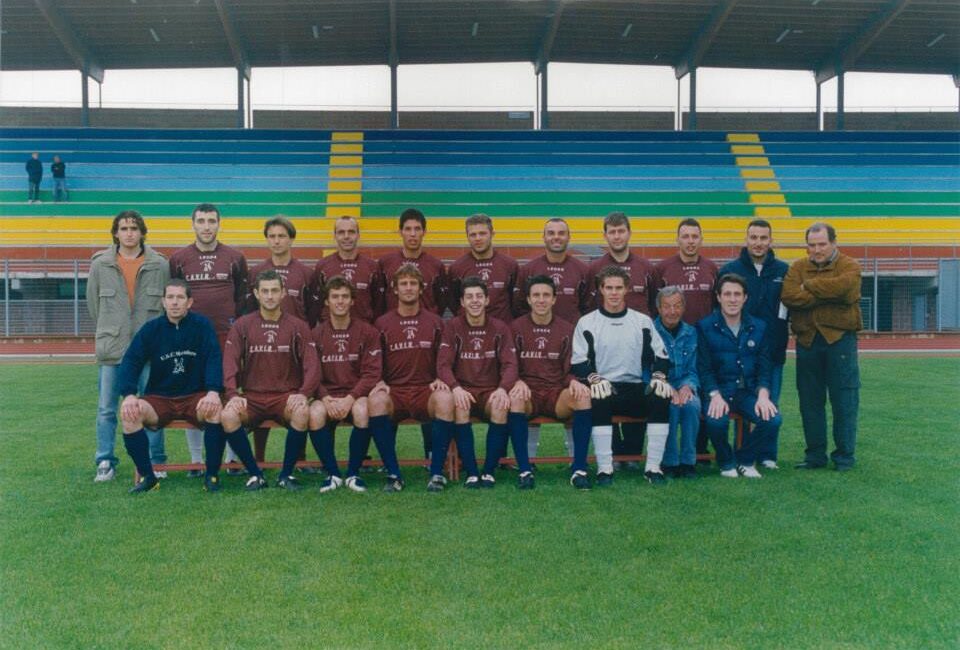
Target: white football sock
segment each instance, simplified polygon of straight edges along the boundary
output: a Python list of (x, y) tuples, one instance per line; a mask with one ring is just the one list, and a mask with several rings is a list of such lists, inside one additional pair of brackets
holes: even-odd
[[(612, 425), (604, 426), (593, 426), (591, 432), (598, 469), (598, 473), (602, 473), (613, 474), (612, 429)], [(662, 445), (661, 447), (661, 456), (662, 454)]]
[(185, 430), (185, 435), (188, 449), (192, 463), (203, 463), (204, 432), (202, 430), (189, 428)]
[(668, 435), (669, 427), (669, 423), (648, 423), (646, 428), (647, 446), (647, 456), (645, 470), (659, 473)]

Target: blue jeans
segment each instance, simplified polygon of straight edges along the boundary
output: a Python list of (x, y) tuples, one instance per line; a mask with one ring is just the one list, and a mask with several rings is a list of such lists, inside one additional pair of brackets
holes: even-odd
[(821, 466), (827, 463), (827, 444), (826, 399), (829, 393), (833, 419), (833, 434), (835, 449), (830, 456), (837, 467), (852, 467), (855, 462), (855, 449), (858, 421), (860, 376), (859, 372), (857, 340), (855, 332), (847, 332), (835, 343), (829, 345), (818, 332), (810, 348), (797, 345), (797, 385), (800, 410), (806, 443), (805, 460), (810, 465)]
[[(96, 428), (97, 447), (95, 457), (95, 465), (107, 459), (113, 467), (120, 461), (115, 454), (115, 447), (117, 424), (117, 409), (120, 396), (117, 389), (118, 365), (99, 365), (99, 395)], [(151, 462), (155, 464), (165, 463), (167, 458), (165, 453), (163, 429), (154, 430), (148, 429), (146, 431), (150, 444)], [(142, 391), (149, 375), (149, 365), (147, 365), (141, 374), (138, 388)]]
[(69, 193), (66, 186), (66, 178), (54, 178), (54, 201), (60, 201), (69, 198)]
[(746, 422), (750, 423), (750, 427), (744, 426), (744, 434), (741, 447), (735, 450), (729, 443), (729, 414), (718, 418), (712, 418), (704, 412), (704, 425), (706, 432), (716, 451), (717, 462), (722, 471), (732, 469), (737, 465), (753, 465), (757, 460), (761, 449), (770, 437), (778, 434), (782, 417), (778, 414), (765, 422), (754, 411), (757, 399), (755, 394), (740, 389), (731, 397), (725, 397), (731, 411), (740, 414)]
[[(700, 425), (701, 402), (698, 396), (694, 395), (691, 400), (681, 406), (671, 404), (669, 414), (669, 430), (662, 462), (663, 467), (675, 467), (679, 464), (690, 465), (696, 465), (696, 442)], [(678, 460), (678, 427), (683, 430), (680, 439), (679, 462)]]
[[(762, 461), (769, 460), (776, 461), (778, 455), (779, 433), (779, 429), (768, 437), (758, 454), (758, 460)], [(784, 365), (782, 364), (775, 364), (772, 369), (770, 395), (770, 399), (779, 409)]]
[(40, 180), (35, 181), (31, 180), (28, 183), (28, 200), (40, 200)]

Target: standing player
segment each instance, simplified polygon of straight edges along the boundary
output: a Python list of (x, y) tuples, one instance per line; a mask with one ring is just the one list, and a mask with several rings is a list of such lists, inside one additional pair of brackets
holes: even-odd
[[(352, 491), (363, 492), (367, 489), (357, 473), (366, 453), (366, 446), (370, 437), (369, 424), (368, 395), (381, 379), (382, 358), (378, 331), (372, 325), (351, 316), (357, 289), (343, 276), (334, 276), (325, 282), (325, 308), (330, 317), (313, 329), (313, 338), (320, 361), (320, 381), (310, 411), (309, 433), (311, 441), (329, 476), (321, 487), (321, 493), (337, 489), (343, 482), (334, 451), (334, 435), (337, 423), (350, 418), (354, 426), (350, 439), (349, 469), (346, 484)], [(402, 486), (394, 455), (393, 462), (388, 468), (388, 485), (399, 483), (398, 491)], [(375, 438), (379, 448), (383, 439)], [(353, 453), (359, 447), (361, 454)], [(387, 458), (381, 450), (381, 457)]]
[[(218, 241), (220, 210), (210, 203), (201, 203), (194, 208), (191, 219), (195, 237), (194, 242), (176, 251), (170, 258), (170, 277), (184, 279), (190, 286), (194, 300), (193, 311), (210, 319), (222, 348), (233, 321), (245, 311), (248, 275), (247, 264), (242, 252)], [(200, 430), (190, 429), (185, 432), (192, 463), (202, 463), (203, 434)], [(234, 455), (228, 449), (227, 462), (234, 460)], [(189, 476), (199, 476), (200, 472), (188, 472)]]
[[(86, 290), (88, 311), (96, 327), (96, 355), (99, 397), (96, 424), (96, 482), (113, 481), (118, 460), (115, 454), (118, 394), (117, 385), (118, 366), (134, 334), (144, 323), (160, 314), (164, 286), (169, 278), (166, 260), (145, 243), (147, 227), (139, 212), (127, 210), (121, 212), (113, 219), (111, 230), (114, 245), (93, 255)], [(156, 464), (165, 462), (163, 430), (156, 432), (150, 431), (152, 459)], [(144, 373), (140, 382), (147, 381)]]
[[(528, 278), (526, 290), (530, 313), (513, 321), (511, 327), (519, 364), (519, 379), (510, 392), (511, 403), (508, 421), (511, 432), (526, 429), (527, 418), (542, 415), (562, 420), (573, 417), (573, 457), (571, 484), (578, 489), (590, 489), (590, 481), (587, 474), (587, 456), (591, 432), (590, 389), (571, 374), (571, 362), (573, 325), (553, 315), (553, 307), (556, 301), (556, 290), (552, 279), (544, 274)], [(521, 421), (514, 423), (515, 418)]]
[[(306, 441), (309, 416), (308, 396), (312, 395), (318, 382), (319, 370), (315, 347), (307, 323), (282, 312), (281, 305), (284, 295), (282, 277), (274, 271), (265, 271), (257, 277), (253, 290), (259, 304), (259, 309), (238, 319), (231, 329), (224, 350), (224, 382), (228, 401), (222, 412), (222, 425), (229, 439), (238, 439), (237, 431), (246, 443), (244, 425), (253, 428), (268, 419), (286, 422), (288, 427), (283, 464), (277, 485), (289, 490), (297, 490), (298, 486), (292, 475), (297, 458)], [(247, 489), (256, 490), (267, 486), (262, 473), (251, 456), (241, 457), (251, 477), (247, 482)], [(249, 446), (235, 451), (244, 455)]]
[[(750, 315), (765, 322), (772, 365), (770, 391), (770, 399), (779, 409), (779, 403), (786, 352), (789, 336), (788, 329), (787, 310), (780, 300), (783, 283), (789, 267), (785, 262), (776, 258), (773, 249), (772, 227), (768, 221), (756, 218), (747, 225), (746, 246), (742, 248), (739, 257), (726, 264), (720, 271), (720, 276), (732, 273), (744, 278), (747, 283), (747, 301), (745, 309)], [(777, 469), (778, 432), (767, 438), (764, 448), (759, 450), (758, 460), (762, 466), (768, 469)]]
[[(516, 353), (509, 330), (503, 322), (486, 315), (488, 299), (486, 286), (479, 277), (469, 277), (462, 282), (461, 314), (447, 322), (444, 327), (437, 366), (437, 377), (450, 387), (455, 405), (455, 437), (467, 476), (465, 487), (472, 488), (480, 487), (491, 488), (495, 485), (494, 473), (507, 437), (507, 420), (510, 404), (509, 392), (518, 379)], [(525, 420), (520, 430), (510, 431), (519, 470), (519, 488), (532, 489), (534, 481), (527, 453)], [(474, 448), (474, 436), (470, 419), (473, 414), (489, 421), (483, 477), (479, 477)], [(431, 468), (432, 477), (428, 490), (442, 489), (441, 467), (449, 445), (449, 437), (440, 434), (434, 435)]]
[[(627, 291), (626, 304), (630, 308), (650, 316), (652, 303), (651, 278), (653, 274), (653, 266), (648, 260), (632, 253), (629, 247), (632, 232), (628, 217), (622, 212), (611, 212), (603, 219), (604, 237), (608, 245), (608, 253), (590, 263), (588, 286), (591, 293), (590, 307), (601, 307), (596, 284), (596, 275), (608, 266), (615, 265), (626, 271), (630, 278)], [(640, 423), (624, 423), (614, 429), (613, 448), (614, 454), (638, 455), (642, 454), (644, 425)], [(640, 468), (634, 463), (627, 463), (628, 467)]]
[[(342, 276), (357, 289), (351, 316), (371, 325), (383, 311), (384, 289), (383, 273), (378, 262), (359, 252), (359, 225), (356, 219), (350, 216), (343, 216), (335, 220), (334, 226), (335, 252), (319, 260), (314, 270), (313, 283), (319, 297), (327, 280), (336, 276)], [(322, 310), (324, 303), (323, 299), (317, 299), (315, 305)], [(326, 320), (327, 312), (323, 309), (323, 313), (315, 321)]]
[[(616, 266), (610, 266), (600, 272), (597, 277), (602, 303), (601, 307), (581, 318), (575, 329), (572, 360), (574, 374), (590, 386), (592, 398), (593, 440), (598, 465), (597, 484), (603, 486), (613, 483), (612, 416), (619, 415), (647, 418), (647, 457), (644, 477), (653, 485), (666, 483), (661, 466), (668, 430), (670, 400), (675, 392), (665, 378), (670, 363), (663, 344), (649, 316), (626, 308), (626, 291), (630, 278), (624, 270)], [(650, 383), (643, 382), (644, 373), (650, 373)]]
[[(141, 480), (130, 492), (139, 493), (155, 490), (160, 484), (150, 464), (144, 427), (164, 426), (174, 419), (182, 418), (199, 427), (203, 425), (207, 459), (205, 489), (212, 492), (220, 490), (218, 474), (224, 443), (223, 429), (220, 423), (222, 380), (222, 359), (220, 347), (211, 324), (205, 317), (189, 312), (192, 302), (189, 287), (182, 279), (169, 280), (164, 290), (163, 303), (165, 315), (148, 321), (135, 335), (121, 362), (119, 377), (119, 392), (124, 397), (121, 407), (125, 445), (141, 476)], [(138, 378), (147, 367), (149, 378), (142, 396), (138, 398)]]
[[(454, 430), (454, 402), (449, 387), (436, 377), (438, 353), (443, 325), (440, 317), (422, 307), (420, 295), (425, 285), (420, 271), (414, 264), (404, 264), (393, 275), (390, 282), (398, 303), (396, 309), (389, 311), (378, 319), (375, 327), (380, 333), (383, 361), (383, 381), (369, 394), (370, 429), (377, 443), (388, 472), (395, 471), (398, 481), (388, 481), (384, 490), (395, 491), (403, 486), (395, 451), (396, 433), (394, 422), (407, 418), (432, 422), (432, 429), (441, 440), (450, 440)], [(362, 458), (370, 441), (358, 440), (356, 449), (351, 437), (351, 458)], [(438, 472), (434, 477), (441, 490), (445, 482)], [(349, 472), (355, 476), (360, 466), (351, 465)]]
[(450, 306), (455, 313), (460, 313), (461, 283), (466, 277), (475, 276), (479, 277), (487, 284), (489, 295), (489, 303), (487, 314), (508, 324), (512, 321), (511, 303), (518, 272), (518, 263), (511, 257), (494, 250), (493, 243), (494, 231), (491, 218), (484, 214), (474, 214), (465, 220), (465, 229), (470, 251), (453, 262), (449, 268), (450, 288)]

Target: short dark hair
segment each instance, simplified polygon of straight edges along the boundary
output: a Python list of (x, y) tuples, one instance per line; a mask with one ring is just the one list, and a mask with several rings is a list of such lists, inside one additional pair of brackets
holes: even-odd
[(719, 296), (722, 290), (723, 285), (727, 283), (734, 283), (740, 285), (745, 295), (748, 294), (747, 283), (744, 277), (735, 273), (726, 273), (719, 277), (716, 283), (716, 294)]
[(752, 227), (759, 227), (768, 229), (772, 233), (772, 227), (768, 220), (762, 219), (754, 219), (750, 221), (747, 227), (747, 230)]
[(816, 222), (807, 228), (805, 232), (805, 241), (808, 241), (809, 234), (814, 231), (826, 230), (829, 242), (834, 243), (836, 242), (836, 231), (834, 227), (828, 223), (822, 222)]
[(606, 279), (614, 277), (621, 278), (623, 281), (625, 286), (629, 286), (630, 281), (630, 277), (627, 271), (617, 265), (608, 265), (601, 270), (597, 275), (595, 280), (598, 290)]
[(530, 295), (533, 286), (539, 284), (544, 284), (549, 286), (554, 294), (555, 296), (557, 292), (556, 284), (550, 276), (544, 274), (530, 276), (526, 281), (525, 286), (526, 297)]
[(629, 219), (626, 214), (620, 211), (612, 211), (603, 219), (603, 229), (605, 233), (609, 227), (623, 225), (627, 227), (628, 231), (631, 230)]
[(166, 289), (170, 287), (177, 287), (182, 288), (185, 290), (187, 298), (192, 298), (192, 291), (189, 284), (184, 280), (180, 278), (171, 278), (165, 283), (164, 290), (164, 294), (166, 293)]
[(119, 245), (119, 241), (117, 234), (122, 220), (133, 220), (136, 224), (141, 233), (141, 244), (145, 241), (148, 230), (145, 222), (141, 214), (135, 210), (123, 210), (114, 217), (111, 228), (111, 234), (115, 245)]
[(279, 280), (281, 288), (285, 286), (283, 276), (273, 269), (268, 269), (258, 273), (255, 279), (253, 287), (259, 290), (260, 286), (263, 281)]
[(425, 286), (425, 281), (421, 271), (415, 264), (408, 262), (401, 265), (394, 273), (391, 280), (393, 286), (395, 287), (398, 279), (402, 277), (412, 277), (418, 280), (422, 290)]
[(335, 219), (334, 224), (334, 232), (336, 232), (336, 222), (346, 219), (351, 221), (356, 225), (358, 233), (360, 229), (359, 227), (359, 223), (355, 216), (347, 215), (341, 215)]
[(548, 218), (544, 225), (544, 231), (549, 223), (563, 223), (567, 228), (569, 233), (570, 229), (569, 225), (565, 219), (557, 217)]
[(408, 208), (402, 212), (399, 218), (399, 229), (402, 229), (405, 223), (410, 220), (414, 220), (420, 223), (420, 224), (426, 232), (427, 226), (426, 219), (423, 213), (419, 210), (415, 208)]
[(487, 215), (483, 213), (477, 213), (472, 215), (465, 220), (465, 230), (472, 226), (482, 225), (488, 227), (492, 232), (493, 228), (492, 219)]
[(338, 289), (349, 289), (351, 299), (355, 299), (356, 295), (356, 288), (344, 276), (336, 275), (327, 280), (323, 288), (324, 301), (328, 298), (330, 291)]
[(290, 219), (283, 215), (277, 215), (272, 218), (267, 220), (264, 225), (263, 232), (264, 237), (268, 235), (268, 230), (272, 227), (279, 226), (283, 227), (286, 231), (290, 239), (295, 239), (297, 234), (296, 228)]
[(480, 276), (468, 276), (461, 282), (461, 297), (464, 295), (467, 289), (477, 287), (481, 288), (486, 297), (488, 294), (488, 288), (486, 283)]
[(699, 222), (694, 218), (685, 218), (680, 221), (677, 228), (678, 235), (681, 227), (687, 226), (696, 227), (702, 234), (702, 228)]
[(193, 210), (191, 214), (192, 221), (195, 220), (197, 213), (201, 212), (206, 213), (215, 213), (219, 222), (220, 218), (220, 212), (218, 208), (214, 205), (210, 203), (201, 203), (196, 206)]

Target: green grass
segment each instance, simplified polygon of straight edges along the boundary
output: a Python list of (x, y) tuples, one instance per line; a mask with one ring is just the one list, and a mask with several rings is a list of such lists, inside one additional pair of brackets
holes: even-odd
[[(225, 492), (205, 495), (195, 480), (173, 475), (157, 493), (130, 498), (131, 464), (123, 454), (117, 482), (94, 485), (92, 459), (96, 369), (89, 365), (0, 365), (0, 648), (186, 647), (303, 648), (318, 647), (607, 647), (948, 648), (960, 643), (958, 558), (960, 531), (958, 504), (960, 359), (864, 358), (858, 468), (851, 473), (793, 471), (803, 448), (791, 371), (786, 376), (781, 468), (758, 481), (720, 479), (714, 470), (698, 482), (674, 482), (658, 491), (631, 474), (620, 474), (613, 489), (574, 493), (561, 467), (540, 468), (537, 490), (519, 494), (507, 473), (493, 492), (469, 492), (455, 487), (438, 496), (425, 493), (425, 472), (410, 468), (406, 493), (381, 495), (381, 475), (370, 475), (371, 493), (318, 495), (312, 476), (304, 493), (242, 493), (240, 478), (225, 478)], [(168, 433), (168, 449), (175, 460), (187, 456), (181, 432)], [(543, 434), (546, 453), (561, 451), (557, 430)], [(401, 433), (404, 455), (417, 452), (416, 434)], [(278, 457), (283, 435), (272, 435), (270, 457)]]

